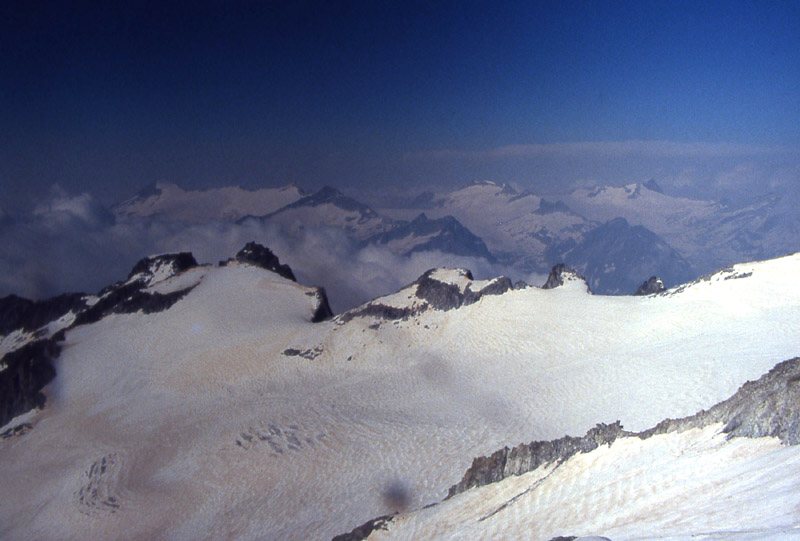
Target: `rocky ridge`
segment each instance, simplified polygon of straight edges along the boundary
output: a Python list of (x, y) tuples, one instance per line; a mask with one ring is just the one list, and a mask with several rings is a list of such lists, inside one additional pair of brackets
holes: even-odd
[[(32, 409), (44, 407), (45, 399), (42, 389), (56, 377), (54, 362), (61, 350), (60, 344), (66, 331), (77, 326), (94, 323), (112, 314), (126, 314), (140, 312), (148, 314), (167, 310), (190, 292), (198, 283), (190, 283), (175, 290), (155, 291), (153, 287), (199, 266), (191, 253), (183, 252), (146, 257), (136, 263), (126, 279), (103, 289), (95, 296), (80, 294), (68, 294), (41, 301), (33, 301), (11, 295), (0, 300), (0, 343), (6, 353), (0, 357), (0, 426), (4, 426), (15, 417)], [(285, 278), (295, 281), (291, 268), (283, 263), (266, 247), (250, 242), (236, 256), (236, 261), (257, 266), (276, 273)], [(316, 298), (316, 307), (312, 315), (312, 322), (322, 321), (334, 316), (323, 288), (314, 288), (306, 294)]]
[(566, 436), (554, 441), (536, 441), (511, 448), (505, 447), (488, 456), (475, 458), (461, 480), (449, 489), (448, 498), (471, 488), (493, 483), (513, 475), (519, 475), (536, 469), (540, 466), (553, 463), (561, 464), (575, 454), (589, 452), (603, 445), (612, 443), (620, 438), (631, 437), (646, 439), (658, 434), (684, 431), (720, 423), (724, 425), (721, 431), (729, 437), (777, 437), (787, 445), (800, 445), (800, 356), (780, 363), (756, 381), (750, 381), (741, 386), (733, 396), (709, 409), (681, 419), (667, 419), (650, 429), (638, 433), (625, 431), (619, 420), (611, 424), (600, 423), (581, 437)]
[[(599, 423), (582, 437), (565, 436), (552, 441), (536, 441), (511, 448), (505, 447), (489, 455), (475, 458), (459, 482), (451, 486), (445, 500), (471, 489), (501, 481), (507, 477), (516, 476), (553, 464), (557, 467), (578, 453), (588, 453), (604, 445), (610, 445), (619, 439), (632, 437), (647, 439), (655, 435), (703, 428), (716, 424), (723, 424), (721, 431), (729, 438), (740, 437), (754, 438), (773, 437), (788, 445), (800, 445), (800, 356), (780, 363), (757, 380), (745, 383), (732, 396), (709, 409), (681, 419), (666, 419), (650, 429), (639, 432), (625, 431), (619, 421), (609, 424)], [(348, 533), (333, 539), (365, 540), (377, 529), (388, 530), (395, 516), (387, 515), (370, 520)], [(574, 536), (565, 536), (552, 539), (581, 539)], [(587, 539), (607, 539), (602, 537), (592, 537)]]
[(458, 269), (451, 271), (468, 282), (463, 289), (455, 283), (437, 278), (437, 273), (442, 269), (430, 269), (414, 282), (399, 292), (406, 293), (411, 302), (406, 303), (402, 306), (395, 306), (376, 300), (344, 313), (337, 317), (337, 321), (343, 324), (358, 317), (373, 317), (378, 319), (389, 320), (406, 319), (430, 309), (444, 311), (455, 309), (475, 303), (483, 297), (489, 295), (500, 295), (514, 288), (509, 278), (503, 277), (495, 278), (476, 290), (472, 289), (475, 281), (471, 272), (465, 269)]

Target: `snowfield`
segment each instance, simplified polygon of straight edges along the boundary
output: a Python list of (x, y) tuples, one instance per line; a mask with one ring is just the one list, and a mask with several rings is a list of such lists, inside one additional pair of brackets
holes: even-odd
[[(45, 408), (28, 418), (33, 428), (21, 435), (0, 439), (0, 539), (152, 538), (329, 539), (380, 515), (402, 512), (387, 530), (372, 533), (410, 539), (526, 537), (545, 540), (557, 535), (602, 535), (616, 540), (662, 536), (680, 538), (732, 528), (741, 539), (794, 534), (800, 522), (800, 450), (767, 438), (725, 440), (715, 428), (622, 441), (573, 458), (555, 470), (546, 468), (462, 493), (425, 510), (424, 505), (441, 502), (475, 457), (523, 442), (583, 434), (597, 423), (619, 420), (627, 430), (645, 430), (663, 419), (690, 415), (730, 397), (745, 381), (756, 379), (777, 363), (800, 354), (800, 253), (775, 260), (737, 265), (691, 284), (646, 297), (591, 296), (583, 282), (572, 278), (556, 289), (528, 288), (481, 296), (476, 303), (439, 311), (417, 296), (416, 284), (369, 304), (413, 309), (407, 317), (391, 318), (354, 310), (321, 323), (310, 323), (318, 302), (314, 291), (261, 268), (234, 261), (223, 267), (197, 267), (147, 286), (163, 293), (195, 287), (169, 309), (156, 313), (114, 314), (67, 331)], [(435, 270), (429, 278), (464, 295), (496, 283), (472, 281), (460, 270)]]

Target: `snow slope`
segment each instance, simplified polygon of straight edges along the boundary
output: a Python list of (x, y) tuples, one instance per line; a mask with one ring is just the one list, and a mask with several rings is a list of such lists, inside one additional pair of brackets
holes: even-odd
[(562, 464), (547, 464), (532, 472), (468, 491), (442, 503), (407, 516), (395, 517), (386, 531), (378, 530), (368, 539), (505, 539), (522, 538), (548, 540), (562, 535), (584, 536), (597, 535), (617, 541), (640, 539), (682, 540), (687, 539), (776, 539), (800, 538), (800, 448), (782, 446), (776, 438), (726, 440), (719, 424), (702, 429), (659, 435), (646, 440), (626, 438), (587, 454), (577, 455)]
[[(688, 415), (728, 398), (745, 380), (754, 379), (800, 350), (799, 254), (774, 260), (739, 265), (684, 287), (645, 297), (607, 297), (588, 294), (584, 283), (572, 280), (554, 289), (507, 290), (502, 280), (475, 282), (463, 271), (432, 271), (410, 287), (319, 324), (310, 322), (318, 302), (316, 292), (259, 267), (234, 261), (223, 267), (198, 267), (150, 286), (171, 291), (171, 281), (189, 281), (195, 287), (164, 312), (117, 314), (68, 330), (44, 410), (34, 414), (27, 432), (0, 440), (0, 473), (4, 493), (16, 495), (0, 505), (0, 538), (154, 538), (323, 539), (347, 531), (373, 517), (399, 510), (414, 510), (442, 499), (475, 457), (521, 441), (582, 434), (598, 422), (619, 419), (628, 430), (646, 429), (664, 418)], [(638, 455), (631, 468), (695, 444), (684, 438), (651, 448), (653, 438), (637, 449), (613, 446), (597, 471), (610, 477), (620, 471), (611, 458)], [(766, 464), (785, 457), (776, 445), (760, 443), (740, 451)], [(709, 434), (698, 436), (701, 447), (718, 445)], [(469, 299), (449, 309), (437, 299)], [(581, 467), (568, 478), (580, 486)], [(617, 498), (613, 491), (586, 499)], [(643, 485), (635, 484), (625, 494), (636, 495)], [(588, 526), (560, 533), (594, 531)], [(504, 530), (487, 530), (481, 535), (492, 536)], [(498, 503), (503, 495), (483, 498)]]

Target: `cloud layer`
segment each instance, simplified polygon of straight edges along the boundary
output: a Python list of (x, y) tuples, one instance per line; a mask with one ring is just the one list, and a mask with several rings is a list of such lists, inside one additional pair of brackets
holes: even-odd
[(253, 240), (270, 247), (282, 260), (290, 265), (301, 283), (326, 287), (335, 312), (339, 312), (375, 297), (392, 292), (413, 281), (427, 269), (441, 266), (470, 268), (478, 279), (502, 274), (536, 283), (543, 282), (544, 277), (535, 275), (522, 277), (510, 275), (508, 268), (490, 264), (485, 259), (455, 256), (439, 252), (420, 252), (404, 258), (380, 246), (359, 247), (340, 230), (332, 228), (308, 229), (295, 236), (290, 236), (277, 225), (248, 220), (241, 224), (217, 222), (188, 226), (151, 220), (118, 221), (88, 194), (70, 196), (59, 190), (54, 190), (48, 199), (38, 204), (30, 214), (0, 224), (0, 296), (15, 294), (30, 298), (44, 298), (68, 291), (95, 293), (104, 286), (125, 278), (132, 267), (140, 258), (157, 253), (191, 251), (199, 262), (213, 263), (233, 256), (247, 242)]

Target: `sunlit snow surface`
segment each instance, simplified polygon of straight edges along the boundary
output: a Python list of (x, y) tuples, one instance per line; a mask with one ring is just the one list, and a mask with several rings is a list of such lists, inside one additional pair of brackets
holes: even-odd
[(800, 453), (772, 438), (726, 440), (719, 424), (708, 428), (656, 436), (650, 439), (626, 438), (587, 454), (577, 455), (560, 466), (548, 465), (522, 476), (508, 478), (499, 483), (470, 490), (438, 505), (409, 515), (396, 517), (387, 531), (378, 530), (369, 539), (548, 539), (565, 534), (580, 536), (601, 535), (615, 540), (644, 539), (771, 539), (800, 538)]
[[(627, 430), (646, 429), (664, 418), (686, 416), (729, 397), (741, 385), (800, 352), (800, 255), (739, 266), (679, 290), (648, 297), (592, 297), (578, 281), (550, 290), (530, 288), (482, 298), (477, 303), (449, 311), (428, 310), (406, 320), (389, 321), (366, 317), (310, 324), (316, 301), (313, 291), (259, 268), (234, 263), (222, 268), (204, 268), (161, 282), (157, 287), (168, 292), (172, 279), (198, 285), (168, 311), (151, 314), (118, 314), (68, 332), (54, 383), (47, 387), (48, 403), (25, 435), (0, 441), (0, 538), (246, 538), (291, 539), (330, 538), (376, 516), (400, 510), (410, 512), (442, 499), (475, 457), (509, 444), (581, 434), (598, 422), (621, 420)], [(713, 492), (725, 476), (750, 467), (764, 471), (730, 486), (743, 501), (772, 497), (774, 507), (762, 505), (765, 527), (792, 526), (786, 516), (798, 513), (797, 463), (800, 451), (768, 440), (737, 440), (724, 444), (711, 433), (667, 435), (630, 443), (624, 440), (564, 464), (547, 483), (550, 503), (538, 503), (533, 494), (483, 522), (474, 535), (492, 537), (537, 520), (539, 505), (549, 505), (553, 535), (605, 535), (615, 539), (642, 536), (645, 530), (673, 536), (710, 531), (723, 523), (686, 501), (686, 495)], [(494, 485), (471, 491), (423, 512), (440, 513), (482, 493), (481, 506), (517, 494), (541, 472), (531, 472), (495, 494)], [(613, 457), (627, 457), (642, 479), (629, 478)], [(412, 289), (392, 295), (392, 304), (419, 302)], [(434, 275), (464, 288), (462, 273), (450, 271)], [(611, 514), (589, 512), (596, 501), (612, 501)], [(601, 482), (582, 469), (583, 461), (596, 461)], [(664, 516), (646, 516), (647, 500), (664, 509)], [(430, 527), (410, 517), (402, 528)], [(784, 483), (765, 488), (760, 481), (774, 478)], [(659, 489), (670, 478), (675, 492)]]

